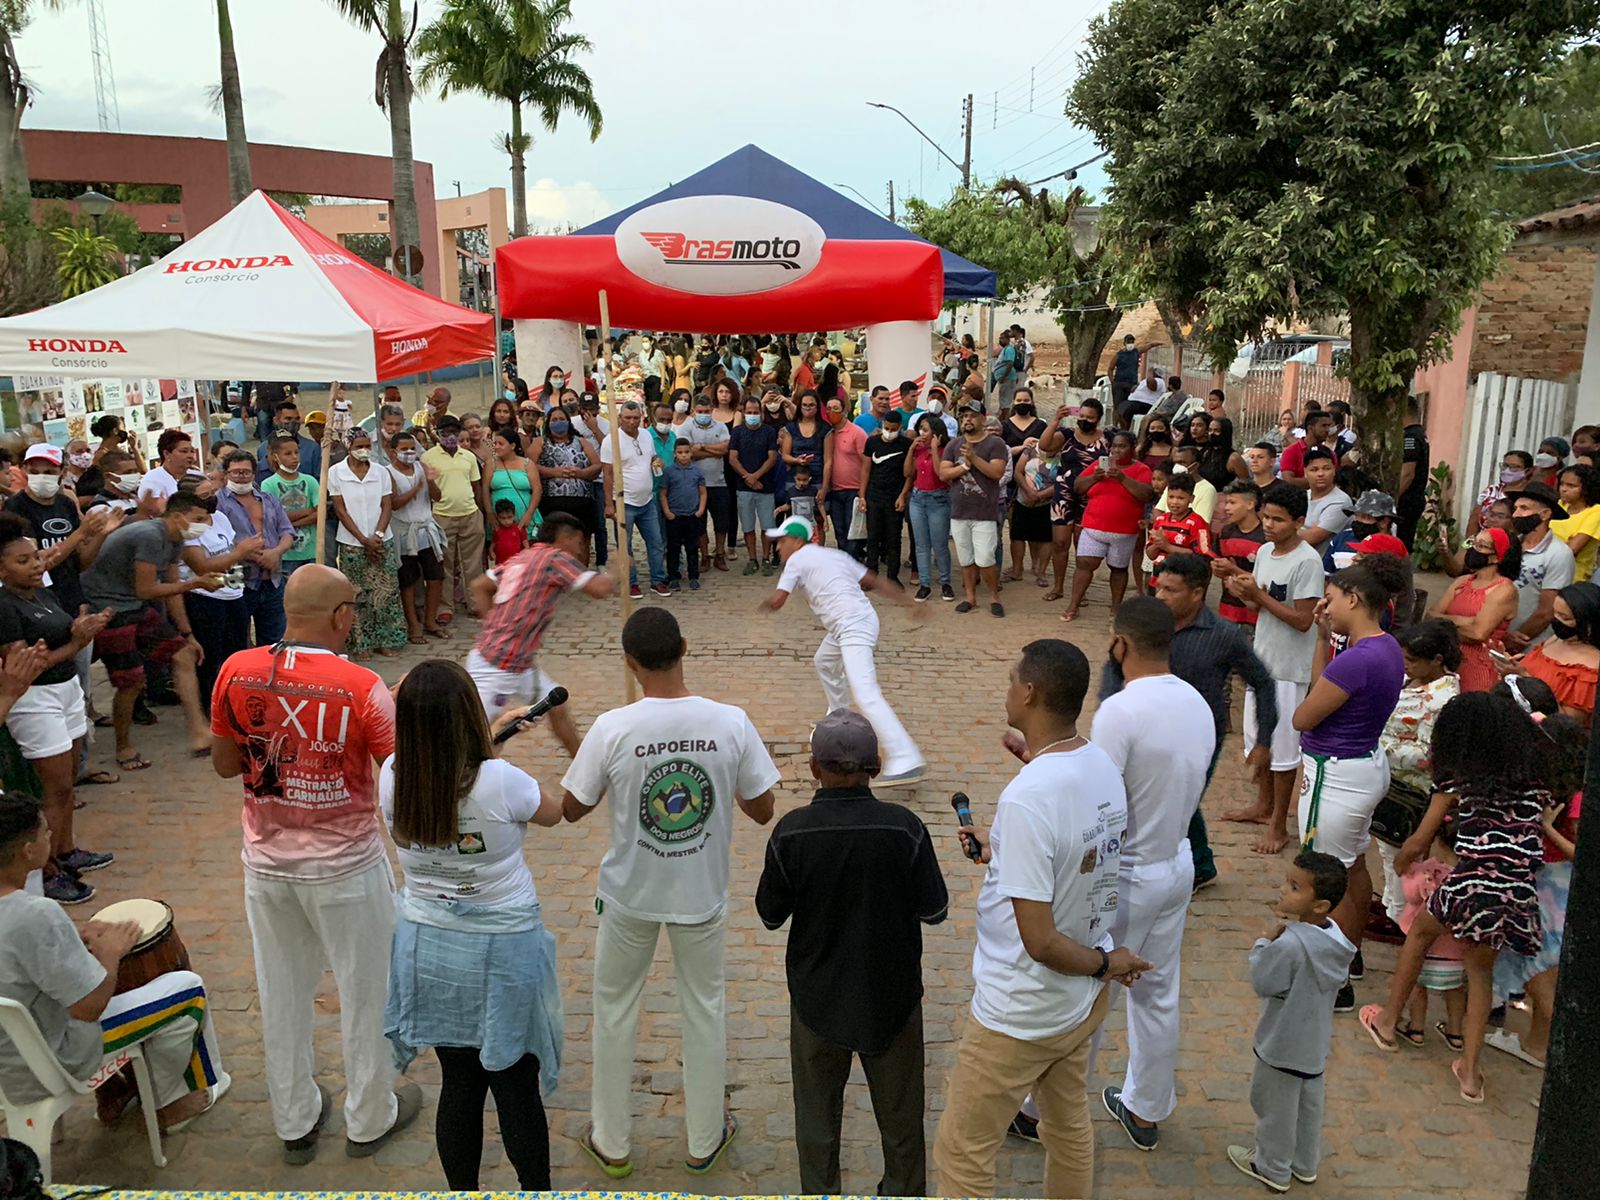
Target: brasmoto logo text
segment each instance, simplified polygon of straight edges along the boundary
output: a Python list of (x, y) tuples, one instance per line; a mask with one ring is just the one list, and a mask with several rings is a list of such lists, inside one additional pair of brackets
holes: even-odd
[(103, 368), (111, 365), (110, 355), (128, 354), (127, 348), (118, 340), (106, 338), (64, 338), (34, 337), (27, 340), (27, 352), (52, 355), (49, 365), (60, 368)]
[(802, 212), (771, 201), (739, 196), (716, 195), (676, 199), (642, 209), (622, 221), (614, 236), (619, 259), (630, 272), (653, 283), (686, 292), (708, 295), (743, 295), (779, 289), (804, 277), (817, 267), (826, 237), (819, 224)]

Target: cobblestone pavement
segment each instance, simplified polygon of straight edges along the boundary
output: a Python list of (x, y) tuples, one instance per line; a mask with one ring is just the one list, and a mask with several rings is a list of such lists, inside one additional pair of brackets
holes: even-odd
[[(117, 864), (95, 876), (97, 906), (132, 896), (163, 897), (175, 907), (181, 932), (210, 987), (233, 1091), (217, 1109), (168, 1142), (169, 1168), (152, 1169), (137, 1118), (103, 1129), (85, 1102), (64, 1117), (65, 1142), (56, 1149), (56, 1180), (167, 1188), (419, 1189), (443, 1187), (431, 1126), (439, 1074), (429, 1055), (412, 1067), (430, 1102), (418, 1124), (371, 1160), (347, 1160), (336, 1114), (316, 1162), (299, 1170), (282, 1165), (265, 1091), (251, 946), (242, 907), (237, 784), (180, 755), (177, 710), (162, 709), (159, 727), (140, 731), (142, 748), (160, 765), (113, 788), (87, 788), (78, 823), (84, 845), (118, 852)], [(927, 932), (924, 958), (929, 1147), (968, 1002), (978, 871), (958, 854), (948, 796), (965, 789), (984, 822), (1014, 765), (1001, 747), (1005, 674), (1026, 640), (1069, 633), (1097, 664), (1106, 652), (1105, 592), (1098, 583), (1076, 625), (1064, 626), (1030, 580), (1006, 587), (1007, 618), (958, 614), (936, 600), (922, 606), (924, 623), (887, 611), (878, 662), (885, 691), (929, 756), (930, 777), (905, 799), (934, 830), (952, 894), (951, 919)], [(1247, 948), (1265, 927), (1288, 855), (1269, 863), (1250, 852), (1248, 830), (1213, 823), (1222, 878), (1193, 904), (1185, 947), (1179, 1105), (1154, 1153), (1138, 1153), (1095, 1102), (1099, 1197), (1237, 1197), (1259, 1191), (1226, 1162), (1226, 1145), (1250, 1139), (1251, 1036), (1257, 1008), (1248, 983)], [(767, 832), (737, 816), (727, 937), (730, 1100), (742, 1132), (722, 1165), (704, 1180), (685, 1173), (676, 1002), (664, 938), (645, 994), (635, 1079), (634, 1174), (629, 1188), (775, 1194), (798, 1190), (787, 1045), (789, 1011), (783, 973), (784, 932), (765, 932), (752, 908)], [(1383, 1056), (1361, 1035), (1353, 1016), (1336, 1017), (1319, 1196), (1513, 1196), (1522, 1190), (1536, 1114), (1537, 1072), (1503, 1055), (1489, 1055), (1487, 1105), (1471, 1108), (1456, 1097), (1442, 1040)], [(820, 633), (804, 604), (773, 615), (756, 609), (773, 580), (715, 573), (705, 590), (672, 598), (690, 644), (690, 687), (748, 708), (781, 767), (780, 812), (809, 798), (803, 742), (823, 700), (810, 660)], [(572, 1143), (586, 1121), (589, 1093), (593, 876), (607, 840), (606, 821), (528, 832), (528, 852), (548, 925), (558, 934), (568, 1028), (559, 1090), (549, 1097), (555, 1187), (612, 1187)], [(617, 603), (570, 599), (547, 635), (543, 667), (570, 689), (580, 727), (622, 699)], [(844, 1188), (867, 1195), (875, 1190), (881, 1157), (859, 1066), (846, 1099)], [(1042, 1150), (1011, 1140), (1000, 1153), (997, 1195), (1038, 1196), (1042, 1188)], [(316, 1043), (319, 1078), (341, 1096), (337, 1001), (330, 977), (319, 998)], [(553, 788), (566, 762), (544, 730), (515, 741), (511, 757)], [(1205, 805), (1212, 814), (1234, 801), (1244, 786), (1235, 735)], [(1113, 1013), (1095, 1086), (1121, 1081), (1124, 1023)], [(491, 1116), (486, 1133), (484, 1187), (515, 1187)], [(1360, 1000), (1381, 1000), (1396, 950), (1372, 945)], [(464, 656), (473, 626), (459, 624), (446, 650)], [(94, 759), (110, 767), (109, 737), (101, 737)], [(395, 678), (420, 647), (383, 668)]]

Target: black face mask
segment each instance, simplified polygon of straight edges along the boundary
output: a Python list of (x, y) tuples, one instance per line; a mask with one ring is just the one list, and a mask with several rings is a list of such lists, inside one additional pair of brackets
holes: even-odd
[(1013, 411), (1016, 415), (1026, 417), (1034, 417), (1036, 410), (1033, 405), (1024, 404), (1014, 406)]
[(1171, 443), (1172, 439), (1169, 433), (1154, 431), (1149, 434), (1149, 442), (1154, 445), (1166, 445)]
[(1475, 548), (1470, 548), (1464, 552), (1463, 561), (1465, 568), (1469, 571), (1474, 572), (1490, 565), (1493, 560), (1488, 553)]
[(1350, 528), (1358, 540), (1363, 539), (1377, 533), (1380, 528), (1376, 522), (1352, 521)]
[(1080, 418), (1077, 422), (1077, 426), (1079, 430), (1085, 433), (1092, 433), (1098, 428), (1098, 419)]
[(1530, 514), (1513, 517), (1511, 524), (1514, 531), (1520, 535), (1526, 535), (1538, 528), (1542, 521), (1537, 515)]
[(1552, 618), (1549, 625), (1549, 629), (1556, 638), (1566, 640), (1573, 638), (1577, 632), (1576, 626)]

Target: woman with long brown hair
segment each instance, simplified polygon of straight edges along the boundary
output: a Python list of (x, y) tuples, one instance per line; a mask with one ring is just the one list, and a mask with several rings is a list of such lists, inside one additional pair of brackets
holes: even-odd
[(478, 1191), (485, 1097), (493, 1091), (505, 1150), (523, 1190), (550, 1189), (549, 1136), (541, 1092), (554, 1089), (559, 1072), (564, 1016), (554, 968), (556, 940), (542, 925), (539, 900), (523, 854), (527, 825), (553, 826), (561, 822), (561, 802), (519, 769), (497, 758), (476, 686), (459, 663), (435, 658), (411, 669), (395, 695), (395, 752), (379, 769), (379, 804), (393, 836), (404, 875), (391, 958), (385, 1030), (398, 1060), (408, 1065), (422, 1047), (433, 1046), (442, 1071), (436, 1137), (440, 1161), (451, 1190)]

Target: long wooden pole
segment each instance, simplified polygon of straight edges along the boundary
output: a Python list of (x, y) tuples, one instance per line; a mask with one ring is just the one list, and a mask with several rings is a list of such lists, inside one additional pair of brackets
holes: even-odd
[[(329, 561), (330, 549), (326, 518), (328, 507), (328, 476), (333, 434), (333, 401), (339, 386), (337, 382), (330, 386), (328, 404), (321, 445), (318, 497), (315, 528), (318, 538), (317, 562), (327, 566)], [(269, 430), (269, 438), (274, 434)]]
[[(607, 291), (601, 288), (598, 295), (602, 330), (601, 341), (602, 380), (610, 431), (612, 459), (611, 494), (613, 509), (618, 518), (616, 525), (618, 532), (612, 558), (617, 566), (618, 589), (621, 599), (621, 622), (625, 626), (631, 615), (632, 603), (629, 582), (632, 566), (626, 519), (626, 494), (623, 482), (623, 462), (620, 447), (620, 426), (609, 357), (604, 352), (604, 347), (611, 337)], [(631, 704), (637, 699), (636, 681), (624, 660), (623, 670), (626, 701)]]

